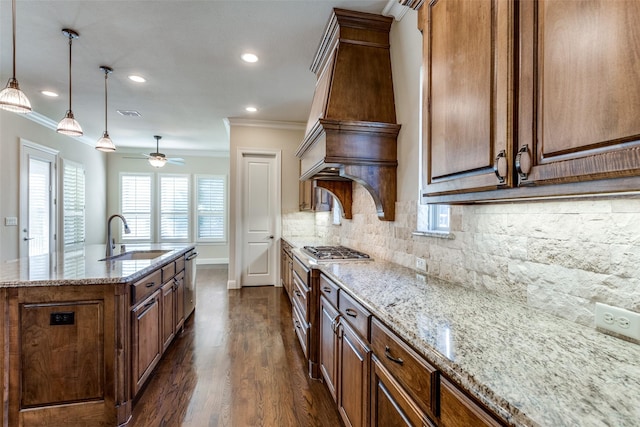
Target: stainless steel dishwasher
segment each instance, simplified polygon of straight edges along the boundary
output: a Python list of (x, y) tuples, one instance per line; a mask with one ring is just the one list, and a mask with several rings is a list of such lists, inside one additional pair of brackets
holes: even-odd
[(195, 258), (199, 255), (194, 249), (185, 254), (185, 299), (184, 297), (185, 305), (185, 319), (189, 317), (195, 308), (196, 302), (196, 265)]

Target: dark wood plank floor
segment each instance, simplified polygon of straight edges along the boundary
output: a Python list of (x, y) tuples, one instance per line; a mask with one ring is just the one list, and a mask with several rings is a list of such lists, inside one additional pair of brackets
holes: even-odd
[(306, 365), (291, 323), (291, 308), (282, 288), (264, 287), (227, 291), (227, 268), (202, 268), (198, 270), (197, 310), (186, 324), (184, 332), (178, 336), (161, 361), (139, 400), (134, 407), (133, 418), (127, 426), (138, 427), (163, 427), (184, 426), (201, 427), (228, 426), (243, 427), (264, 426), (291, 427), (308, 426), (342, 426), (338, 412), (324, 384), (308, 378)]

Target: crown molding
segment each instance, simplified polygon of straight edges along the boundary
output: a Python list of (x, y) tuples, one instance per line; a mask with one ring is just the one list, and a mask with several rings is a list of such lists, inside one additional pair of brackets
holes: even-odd
[(306, 123), (289, 121), (279, 121), (259, 120), (239, 118), (232, 118), (225, 118), (225, 125), (228, 127), (232, 126), (251, 127), (255, 127), (279, 129), (303, 131), (306, 129)]
[(409, 9), (409, 7), (401, 4), (398, 0), (388, 0), (387, 4), (382, 11), (382, 15), (387, 16), (393, 17), (396, 21), (400, 21), (402, 19)]
[[(21, 116), (33, 122), (51, 130), (56, 131), (59, 122), (54, 121), (48, 117), (41, 114), (35, 111), (28, 113)], [(96, 141), (92, 140), (84, 135), (79, 137), (75, 137), (69, 136), (69, 137), (81, 142), (92, 147), (95, 146)]]

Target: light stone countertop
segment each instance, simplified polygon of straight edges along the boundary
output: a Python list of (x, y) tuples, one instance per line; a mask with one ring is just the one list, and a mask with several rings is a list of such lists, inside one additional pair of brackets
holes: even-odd
[[(133, 282), (143, 277), (168, 261), (181, 255), (194, 248), (194, 244), (185, 243), (181, 244), (136, 244), (126, 245), (126, 251), (143, 250), (167, 250), (168, 252), (152, 259), (130, 260), (98, 261), (105, 257), (105, 245), (89, 245), (77, 251), (61, 252), (56, 252), (46, 255), (28, 257), (0, 263), (0, 287), (48, 286), (101, 284)], [(120, 252), (116, 248), (115, 255)]]
[[(389, 262), (374, 261), (309, 264), (312, 268), (317, 268), (339, 284), (427, 359), (432, 364), (512, 425), (561, 427), (566, 426), (640, 426), (640, 346), (495, 296), (454, 285)], [(301, 260), (309, 261), (298, 249), (294, 251)]]

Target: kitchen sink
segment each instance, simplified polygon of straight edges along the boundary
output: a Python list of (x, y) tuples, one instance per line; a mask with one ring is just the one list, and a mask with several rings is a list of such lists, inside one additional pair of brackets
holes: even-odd
[(129, 251), (98, 260), (101, 261), (113, 261), (136, 260), (143, 260), (154, 259), (171, 251), (169, 250), (132, 250), (134, 251)]

